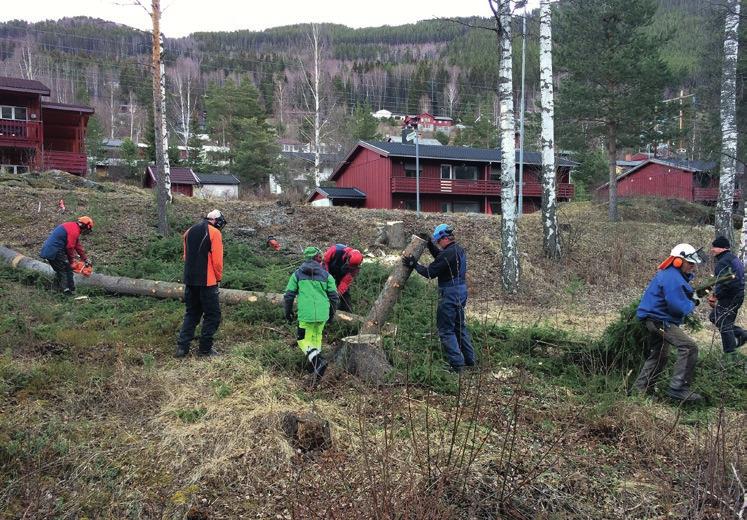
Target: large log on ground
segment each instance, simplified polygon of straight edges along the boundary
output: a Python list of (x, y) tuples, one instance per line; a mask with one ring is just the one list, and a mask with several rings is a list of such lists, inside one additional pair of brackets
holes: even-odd
[[(105, 275), (94, 272), (90, 277), (84, 277), (75, 273), (75, 285), (97, 287), (116, 294), (137, 295), (168, 299), (183, 299), (184, 285), (179, 283)], [(283, 294), (226, 289), (221, 288), (219, 292), (219, 298), (222, 303), (231, 304), (250, 302), (266, 301), (280, 305), (283, 300)], [(30, 258), (4, 246), (0, 246), (0, 258), (13, 267), (36, 271), (51, 279), (55, 275), (49, 264)], [(336, 318), (348, 322), (358, 322), (363, 320), (360, 316), (344, 312), (336, 312)]]
[[(363, 325), (358, 333), (363, 334), (379, 334), (388, 316), (395, 304), (404, 286), (412, 271), (412, 269), (405, 266), (400, 262), (397, 261), (381, 292), (367, 316), (365, 317)], [(418, 260), (422, 254), (426, 246), (426, 242), (417, 236), (413, 235), (410, 242), (402, 253), (402, 256), (411, 256)]]

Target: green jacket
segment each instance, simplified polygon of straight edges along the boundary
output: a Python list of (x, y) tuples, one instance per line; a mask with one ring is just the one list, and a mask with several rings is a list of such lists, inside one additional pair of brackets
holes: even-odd
[(303, 263), (291, 276), (288, 282), (284, 298), (284, 304), (286, 316), (291, 314), (294, 300), (298, 295), (298, 322), (326, 322), (337, 308), (338, 298), (336, 284), (333, 277), (317, 262), (310, 260)]

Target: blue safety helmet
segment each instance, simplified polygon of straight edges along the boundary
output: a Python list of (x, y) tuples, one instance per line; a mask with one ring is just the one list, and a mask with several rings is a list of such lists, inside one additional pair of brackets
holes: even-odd
[(432, 237), (433, 241), (435, 242), (446, 237), (453, 237), (453, 228), (446, 224), (440, 224), (435, 227)]

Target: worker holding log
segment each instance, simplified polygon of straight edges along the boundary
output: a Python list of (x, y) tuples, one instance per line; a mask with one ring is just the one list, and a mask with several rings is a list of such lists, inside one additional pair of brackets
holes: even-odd
[(301, 351), (305, 354), (315, 373), (319, 377), (323, 376), (327, 363), (321, 354), (322, 346), (322, 335), (325, 324), (332, 321), (338, 304), (338, 295), (335, 280), (321, 265), (322, 253), (317, 247), (307, 247), (303, 252), (305, 261), (290, 277), (285, 291), (284, 300), (285, 317), (289, 324), (293, 322), (293, 302), (298, 296), (298, 314), (297, 343)]
[(634, 390), (643, 393), (651, 393), (667, 361), (670, 344), (677, 349), (677, 357), (669, 387), (665, 395), (673, 399), (688, 402), (694, 402), (702, 400), (701, 396), (690, 389), (694, 376), (698, 355), (697, 344), (679, 328), (686, 316), (690, 314), (700, 302), (700, 297), (690, 284), (693, 278), (696, 265), (702, 262), (695, 248), (691, 244), (683, 243), (675, 246), (667, 259), (658, 266), (658, 271), (644, 292), (636, 313), (638, 319), (642, 321), (650, 336), (650, 352), (634, 384)]
[(346, 312), (352, 312), (350, 296), (350, 287), (354, 279), (358, 274), (363, 258), (362, 253), (358, 250), (344, 244), (336, 244), (331, 246), (324, 252), (322, 266), (334, 279), (337, 286), (337, 291), (339, 298), (339, 309)]
[(219, 355), (213, 348), (213, 337), (219, 326), (221, 319), (221, 313), (219, 301), (219, 284), (222, 278), (223, 268), (223, 248), (221, 231), (227, 222), (220, 211), (216, 209), (209, 213), (202, 221), (189, 228), (183, 235), (184, 289), (185, 315), (177, 343), (175, 357), (181, 358), (188, 355), (191, 343), (197, 325), (202, 321), (198, 355), (203, 357)]
[(40, 252), (41, 257), (49, 262), (55, 273), (54, 285), (66, 295), (74, 295), (75, 286), (72, 266), (78, 255), (86, 267), (90, 267), (91, 263), (80, 241), (80, 234), (87, 235), (93, 230), (94, 222), (89, 216), (81, 216), (76, 221), (66, 222), (57, 226), (45, 241)]
[(744, 268), (740, 259), (730, 251), (730, 241), (725, 237), (719, 236), (712, 242), (711, 253), (715, 256), (714, 276), (718, 277), (730, 271), (735, 275), (733, 279), (716, 284), (712, 293), (709, 297), (709, 303), (713, 304), (713, 309), (709, 317), (710, 321), (718, 327), (721, 335), (723, 352), (727, 354), (733, 353), (747, 341), (747, 331), (735, 325), (735, 320), (744, 300)]
[(452, 371), (459, 372), (466, 366), (474, 366), (476, 361), (474, 350), (469, 332), (466, 325), (465, 310), (467, 299), (466, 273), (467, 269), (467, 256), (465, 250), (455, 241), (453, 229), (445, 224), (439, 224), (435, 229), (427, 244), (429, 250), (434, 258), (433, 262), (427, 266), (420, 265), (414, 257), (406, 256), (402, 260), (406, 267), (413, 268), (421, 275), (429, 279), (437, 278), (439, 299), (437, 313), (437, 324), (439, 336), (449, 364)]

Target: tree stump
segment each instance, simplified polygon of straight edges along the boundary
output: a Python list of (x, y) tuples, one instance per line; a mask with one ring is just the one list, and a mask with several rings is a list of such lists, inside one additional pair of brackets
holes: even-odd
[(329, 422), (314, 414), (310, 413), (303, 413), (289, 412), (282, 415), (281, 420), (281, 427), (295, 449), (299, 449), (304, 453), (316, 451), (322, 451), (331, 447), (332, 443)]
[(336, 368), (344, 370), (349, 373), (358, 377), (368, 383), (379, 386), (385, 384), (400, 383), (400, 378), (387, 359), (382, 347), (382, 339), (380, 335), (374, 334), (362, 334), (343, 338), (340, 346), (333, 350), (330, 359)]
[(397, 249), (402, 249), (407, 245), (406, 240), (406, 235), (404, 229), (404, 223), (401, 221), (388, 221), (386, 224), (386, 233), (389, 247)]

